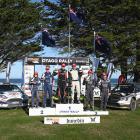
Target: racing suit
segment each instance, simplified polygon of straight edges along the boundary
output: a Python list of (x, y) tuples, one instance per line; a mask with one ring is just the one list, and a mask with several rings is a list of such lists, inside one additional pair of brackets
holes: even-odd
[(108, 95), (111, 91), (111, 86), (110, 81), (106, 80), (101, 80), (100, 84), (101, 96), (101, 110), (106, 110), (106, 108), (108, 100)]
[(51, 73), (49, 72), (45, 72), (43, 76), (42, 77), (43, 81), (44, 79), (44, 93), (43, 102), (43, 106), (46, 107), (46, 106), (47, 94), (50, 102), (50, 106), (52, 106), (52, 89), (53, 77)]
[(34, 107), (35, 105), (34, 104), (34, 100), (36, 96), (36, 106), (37, 108), (39, 105), (40, 100), (38, 90), (39, 85), (41, 84), (40, 80), (41, 79), (37, 77), (33, 77), (30, 82), (30, 83), (32, 86), (31, 93), (32, 91), (31, 103), (32, 101), (32, 107)]
[(80, 102), (79, 98), (80, 100), (80, 82), (79, 82), (81, 74), (83, 73), (77, 69), (71, 69), (70, 72), (70, 74), (72, 82), (71, 92), (73, 93), (71, 93), (72, 99), (72, 103), (74, 103), (74, 96), (75, 90), (76, 88), (77, 96), (77, 101)]
[(61, 103), (65, 103), (66, 102), (65, 97), (66, 88), (67, 82), (67, 70), (66, 69), (62, 69), (62, 68), (58, 70), (58, 91), (60, 94)]
[(86, 102), (85, 103), (87, 108), (88, 104), (90, 104), (90, 108), (92, 108), (94, 104), (93, 97), (94, 83), (95, 83), (93, 79), (93, 76), (91, 75), (89, 75), (85, 77), (83, 83), (85, 86), (86, 84)]

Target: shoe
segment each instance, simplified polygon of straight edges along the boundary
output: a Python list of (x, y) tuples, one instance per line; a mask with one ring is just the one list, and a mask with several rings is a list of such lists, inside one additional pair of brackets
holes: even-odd
[(90, 107), (90, 111), (93, 111), (94, 110), (93, 107)]
[(81, 104), (81, 102), (82, 101), (78, 100), (78, 104)]
[(31, 106), (31, 108), (35, 108), (37, 106)]

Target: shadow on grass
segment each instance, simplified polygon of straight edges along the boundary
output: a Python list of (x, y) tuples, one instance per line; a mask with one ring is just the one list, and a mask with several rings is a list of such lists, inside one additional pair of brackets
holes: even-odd
[(25, 114), (29, 115), (29, 107), (22, 107), (22, 108), (25, 113)]

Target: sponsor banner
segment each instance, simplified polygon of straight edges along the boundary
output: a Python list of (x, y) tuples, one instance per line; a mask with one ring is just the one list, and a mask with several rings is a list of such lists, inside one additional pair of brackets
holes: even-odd
[(56, 104), (56, 115), (66, 115), (64, 114), (71, 115), (75, 115), (83, 112), (83, 104)]
[(42, 65), (53, 65), (65, 63), (66, 64), (71, 64), (75, 63), (81, 65), (89, 65), (90, 61), (89, 63), (89, 58), (80, 57), (76, 57), (75, 59), (75, 57), (71, 58), (55, 57), (28, 57), (26, 61), (26, 63), (32, 65), (37, 64), (35, 65), (39, 64), (38, 65), (44, 64)]
[(100, 123), (100, 116), (90, 116), (88, 117), (44, 117), (44, 124), (79, 124), (94, 123)]
[(25, 65), (24, 68), (24, 82), (25, 84), (29, 84), (31, 78), (33, 77), (34, 73), (34, 66), (32, 65)]
[(101, 96), (100, 91), (101, 90), (97, 87), (95, 87), (93, 91), (94, 94), (93, 97), (97, 98)]
[(82, 74), (80, 83), (81, 85), (81, 94), (84, 95), (85, 95), (86, 91), (86, 87), (87, 86), (83, 85), (83, 81), (84, 79), (88, 74), (88, 72), (90, 68), (90, 66), (81, 66), (80, 69), (81, 69), (83, 73)]
[(34, 65), (24, 65), (24, 85), (23, 90), (24, 88), (24, 93), (30, 97), (31, 96), (31, 92), (29, 84), (31, 78), (33, 77), (34, 73)]

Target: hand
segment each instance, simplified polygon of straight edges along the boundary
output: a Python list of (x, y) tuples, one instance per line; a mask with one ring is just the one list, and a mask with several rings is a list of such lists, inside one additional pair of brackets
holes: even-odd
[(109, 92), (108, 95), (109, 96), (112, 94)]

